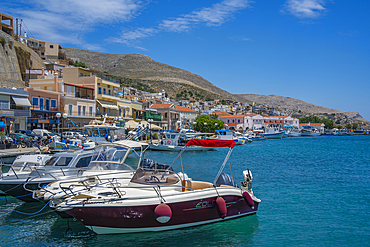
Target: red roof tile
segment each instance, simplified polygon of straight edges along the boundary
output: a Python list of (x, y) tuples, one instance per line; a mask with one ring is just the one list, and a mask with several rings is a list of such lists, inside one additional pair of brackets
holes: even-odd
[(176, 106), (177, 111), (188, 112), (190, 112), (197, 113), (197, 112), (193, 110), (186, 107), (178, 106)]

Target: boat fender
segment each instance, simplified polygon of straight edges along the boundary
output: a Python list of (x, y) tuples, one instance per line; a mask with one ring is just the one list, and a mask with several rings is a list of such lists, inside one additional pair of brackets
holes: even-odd
[(222, 219), (226, 217), (227, 215), (227, 208), (225, 200), (221, 197), (217, 197), (216, 202), (217, 207), (219, 215)]
[(154, 212), (156, 220), (161, 223), (166, 223), (171, 219), (172, 215), (172, 211), (170, 207), (166, 204), (165, 203), (161, 203), (155, 208)]
[(249, 207), (253, 208), (255, 204), (254, 203), (253, 199), (251, 197), (248, 192), (243, 192), (243, 194), (242, 194), (245, 201)]

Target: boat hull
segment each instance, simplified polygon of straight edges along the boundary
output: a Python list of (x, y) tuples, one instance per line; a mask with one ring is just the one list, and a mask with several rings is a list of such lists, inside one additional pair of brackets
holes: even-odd
[(268, 134), (270, 133), (261, 134), (263, 135), (265, 139), (282, 139), (284, 135), (284, 132), (280, 132), (276, 133), (274, 133)]
[(159, 231), (178, 229), (212, 223), (244, 216), (255, 214), (258, 208), (258, 202), (252, 207), (249, 206), (241, 195), (226, 195), (221, 197), (225, 200), (227, 208), (227, 215), (224, 219), (220, 217), (216, 203), (217, 197), (198, 198), (193, 200), (171, 203), (165, 203), (171, 208), (172, 216), (170, 220), (166, 223), (159, 223), (155, 217), (154, 211), (158, 204), (134, 206), (116, 205), (116, 203), (105, 205), (94, 205), (87, 203), (78, 207), (74, 207), (66, 212), (78, 220), (86, 226), (98, 234), (105, 234), (128, 233), (138, 232)]
[[(38, 202), (38, 200), (32, 198), (32, 192), (28, 191), (24, 189), (24, 183), (20, 183), (16, 184), (12, 183), (1, 183), (0, 186), (0, 190), (2, 190), (6, 195), (14, 197), (25, 202)], [(39, 188), (39, 186), (42, 186), (48, 183), (41, 183), (33, 184), (29, 183), (28, 185), (27, 183), (27, 189), (34, 190)]]

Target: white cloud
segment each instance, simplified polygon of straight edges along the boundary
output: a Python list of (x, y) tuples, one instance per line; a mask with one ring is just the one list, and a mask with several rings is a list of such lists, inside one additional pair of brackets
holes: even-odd
[(140, 39), (152, 36), (157, 33), (161, 31), (174, 32), (182, 32), (187, 31), (197, 25), (204, 24), (208, 26), (215, 26), (220, 25), (226, 22), (233, 14), (239, 10), (249, 7), (249, 0), (226, 0), (215, 4), (210, 7), (206, 7), (199, 10), (192, 11), (190, 14), (185, 14), (179, 17), (175, 18), (162, 20), (158, 26), (150, 28), (139, 28), (131, 31), (125, 30), (122, 32), (119, 38), (110, 39), (114, 41), (112, 42), (123, 43), (129, 45)]
[(220, 3), (216, 3), (210, 7), (201, 9), (182, 16), (174, 19), (164, 20), (162, 22), (158, 27), (163, 30), (181, 32), (190, 29), (194, 25), (203, 23), (209, 26), (215, 26), (220, 25), (227, 21), (227, 19), (231, 17), (233, 13), (241, 9), (243, 9), (249, 6), (249, 0), (225, 0)]
[[(90, 0), (87, 2), (72, 0), (57, 0), (51, 1), (31, 0), (26, 2), (21, 1), (17, 4), (13, 3), (11, 7), (13, 15), (23, 19), (27, 26), (30, 30), (34, 38), (46, 41), (62, 43), (78, 44), (82, 45), (87, 43), (83, 39), (83, 35), (94, 30), (98, 26), (115, 23), (128, 21), (137, 16), (145, 4), (143, 0)], [(86, 44), (85, 47), (97, 47), (96, 45), (90, 44)]]
[(115, 38), (109, 39), (112, 41), (116, 43), (123, 43), (129, 45), (135, 40), (145, 38), (153, 35), (159, 31), (153, 28), (138, 28), (138, 29), (130, 31), (131, 30), (123, 30), (119, 38)]
[(320, 16), (326, 9), (324, 6), (324, 1), (322, 0), (287, 0), (287, 1), (284, 7), (284, 12), (286, 11), (295, 16), (299, 18), (316, 18)]

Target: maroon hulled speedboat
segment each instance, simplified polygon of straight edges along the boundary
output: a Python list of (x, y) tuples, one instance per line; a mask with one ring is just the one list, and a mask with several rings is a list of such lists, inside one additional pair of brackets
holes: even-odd
[[(110, 180), (111, 186), (102, 186), (96, 185), (69, 198), (53, 207), (70, 215), (98, 234), (129, 233), (134, 232), (157, 231), (176, 229), (221, 221), (249, 215), (256, 213), (260, 200), (254, 196), (251, 185), (252, 176), (249, 170), (243, 172), (244, 180), (238, 188), (232, 177), (222, 172), (229, 158), (235, 143), (234, 141), (205, 140), (193, 139), (188, 142), (186, 146), (199, 146), (217, 148), (228, 147), (229, 151), (213, 183), (201, 181), (193, 181), (184, 173), (175, 173), (170, 166), (159, 165), (154, 162), (142, 162), (129, 184), (122, 186), (119, 177)], [(181, 157), (183, 149), (176, 158)]]

